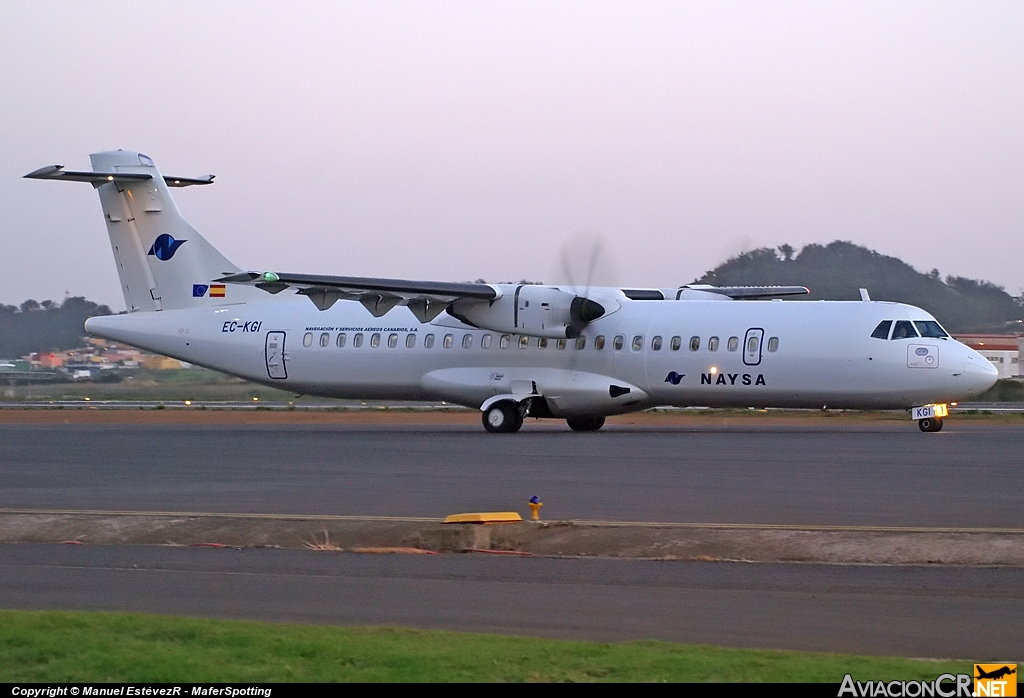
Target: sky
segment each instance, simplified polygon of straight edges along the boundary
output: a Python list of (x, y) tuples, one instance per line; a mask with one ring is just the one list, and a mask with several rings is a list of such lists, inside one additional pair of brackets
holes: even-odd
[(900, 258), (921, 270), (989, 280), (1018, 295), (1024, 280), (1024, 2), (514, 2), (140, 2), (63, 3), (0, 3), (0, 304), (81, 295), (119, 310), (124, 307), (98, 200), (90, 185), (24, 180), (22, 175), (49, 163), (87, 170), (91, 152), (121, 148), (148, 153), (165, 175), (217, 175), (213, 186), (172, 190), (183, 215), (233, 262), (246, 269), (455, 281), (563, 281), (563, 255), (576, 270), (601, 239), (603, 283), (657, 287), (686, 284), (731, 256), (756, 247), (847, 240)]

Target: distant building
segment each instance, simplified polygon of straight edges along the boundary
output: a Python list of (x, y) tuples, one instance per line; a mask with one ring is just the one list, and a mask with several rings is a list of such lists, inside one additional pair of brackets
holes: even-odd
[(43, 352), (38, 354), (38, 363), (40, 368), (46, 369), (50, 369), (62, 367), (68, 358), (67, 354), (63, 353), (47, 353)]
[(974, 335), (954, 335), (954, 338), (974, 349), (991, 362), (998, 371), (999, 379), (1024, 377), (1020, 360), (1021, 355), (1024, 351), (1024, 335), (972, 334)]
[(174, 370), (183, 368), (182, 362), (176, 359), (155, 355), (141, 355), (140, 362), (144, 368), (154, 370)]

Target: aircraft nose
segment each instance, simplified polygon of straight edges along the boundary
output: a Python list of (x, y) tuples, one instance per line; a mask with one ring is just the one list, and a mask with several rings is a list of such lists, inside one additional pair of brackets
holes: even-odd
[(993, 386), (998, 378), (998, 371), (992, 363), (976, 352), (972, 350), (966, 357), (963, 374), (967, 388), (974, 396), (984, 392)]

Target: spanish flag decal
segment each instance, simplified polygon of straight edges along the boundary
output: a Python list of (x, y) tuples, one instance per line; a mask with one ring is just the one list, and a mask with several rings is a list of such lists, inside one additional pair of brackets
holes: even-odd
[(209, 294), (211, 298), (222, 298), (226, 296), (226, 286), (222, 284), (211, 284), (210, 287)]

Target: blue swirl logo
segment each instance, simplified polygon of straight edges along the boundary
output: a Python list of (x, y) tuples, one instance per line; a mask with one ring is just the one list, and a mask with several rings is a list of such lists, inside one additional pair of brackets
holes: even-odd
[(683, 377), (685, 377), (685, 374), (680, 374), (672, 370), (667, 376), (664, 382), (669, 382), (673, 385), (679, 385)]
[(176, 240), (169, 234), (165, 233), (158, 236), (149, 250), (148, 255), (156, 256), (160, 261), (167, 261), (171, 259), (179, 247), (188, 240)]

